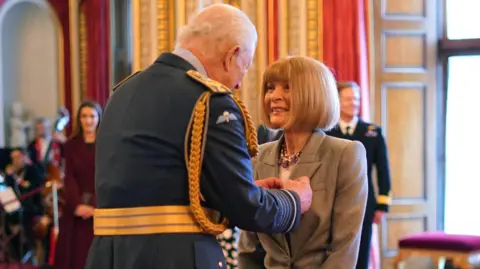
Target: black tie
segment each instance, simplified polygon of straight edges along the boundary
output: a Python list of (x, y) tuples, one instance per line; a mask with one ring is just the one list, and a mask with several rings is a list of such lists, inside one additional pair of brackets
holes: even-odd
[(349, 126), (347, 126), (346, 129), (345, 135), (346, 137), (350, 137), (350, 131), (351, 127)]

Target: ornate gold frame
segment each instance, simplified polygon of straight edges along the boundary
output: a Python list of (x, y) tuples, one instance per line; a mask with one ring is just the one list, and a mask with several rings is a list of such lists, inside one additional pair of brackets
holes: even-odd
[(323, 0), (307, 0), (307, 17), (306, 15), (307, 23), (307, 56), (313, 58), (320, 60), (323, 60), (323, 5)]
[[(175, 11), (183, 1), (177, 1), (175, 2), (167, 0), (132, 0), (132, 24), (133, 40), (132, 44), (133, 56), (133, 72), (140, 70), (153, 60), (152, 58), (164, 52), (174, 49), (175, 29), (179, 19)], [(142, 29), (146, 24), (150, 30), (147, 34)], [(180, 20), (184, 20), (184, 15), (180, 16)], [(150, 8), (145, 8), (146, 5)], [(145, 57), (145, 50), (147, 55)]]

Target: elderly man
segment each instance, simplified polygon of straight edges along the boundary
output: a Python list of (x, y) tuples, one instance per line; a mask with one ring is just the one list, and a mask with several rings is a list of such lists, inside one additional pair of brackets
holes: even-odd
[(301, 214), (311, 206), (311, 188), (308, 179), (294, 180), (284, 185), (276, 178), (265, 179), (256, 185), (253, 180), (250, 156), (257, 153), (255, 128), (243, 106), (231, 93), (230, 89), (238, 87), (252, 60), (256, 46), (257, 34), (254, 26), (245, 14), (231, 5), (211, 5), (197, 14), (178, 32), (176, 49), (171, 53), (164, 53), (149, 67), (131, 77), (116, 87), (108, 103), (98, 132), (96, 146), (96, 191), (98, 208), (95, 212), (94, 225), (95, 238), (90, 250), (86, 269), (225, 268), (225, 260), (215, 236), (229, 227), (237, 226), (241, 229), (267, 233), (286, 233), (297, 227)]

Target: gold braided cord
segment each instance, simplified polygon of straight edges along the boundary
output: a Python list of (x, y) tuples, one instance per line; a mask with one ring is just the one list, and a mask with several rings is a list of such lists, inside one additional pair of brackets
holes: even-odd
[[(201, 205), (202, 195), (200, 189), (200, 180), (202, 172), (201, 170), (203, 162), (204, 152), (206, 143), (208, 127), (209, 109), (209, 103), (212, 92), (209, 91), (202, 94), (195, 105), (187, 130), (185, 141), (185, 155), (188, 171), (190, 207), (195, 218), (205, 232), (213, 235), (217, 235), (225, 231), (228, 225), (228, 220), (223, 217), (220, 223), (214, 223), (209, 218)], [(233, 95), (229, 94), (238, 106), (243, 116), (245, 129), (245, 137), (248, 144), (248, 148), (249, 154), (254, 158), (257, 154), (259, 149), (258, 146), (256, 130), (250, 115), (241, 101)]]
[(245, 137), (247, 142), (249, 153), (252, 158), (257, 156), (259, 149), (257, 137), (257, 134), (255, 126), (251, 117), (243, 103), (239, 98), (232, 94), (230, 95), (235, 102), (238, 106), (241, 112), (244, 119), (245, 124)]
[[(204, 137), (204, 128), (209, 125), (205, 120), (208, 113), (208, 108), (211, 92), (205, 92), (199, 99), (196, 104), (192, 115), (193, 119), (191, 129), (190, 152), (187, 165), (189, 182), (189, 191), (190, 207), (195, 218), (204, 231), (207, 233), (215, 235), (219, 234), (226, 230), (228, 223), (228, 219), (223, 218), (220, 224), (213, 223), (206, 214), (201, 205), (200, 200), (201, 196), (200, 187), (201, 170), (203, 158), (205, 138)], [(186, 138), (187, 140), (189, 132), (188, 130)]]

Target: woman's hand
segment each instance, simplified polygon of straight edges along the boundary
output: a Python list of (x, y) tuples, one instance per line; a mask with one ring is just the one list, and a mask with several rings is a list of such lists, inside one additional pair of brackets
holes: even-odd
[(94, 212), (94, 208), (92, 206), (88, 205), (81, 204), (77, 206), (75, 210), (75, 215), (84, 218), (82, 219), (87, 219), (93, 216)]

